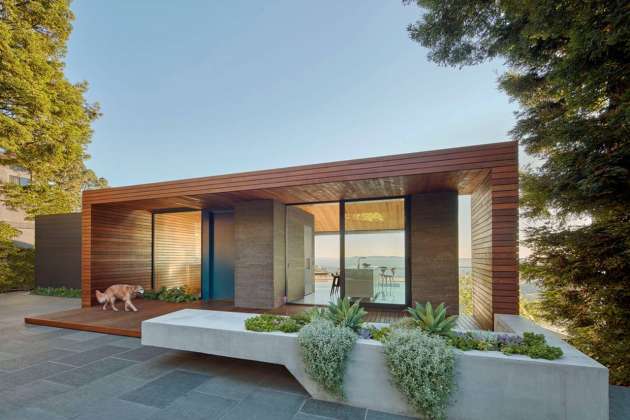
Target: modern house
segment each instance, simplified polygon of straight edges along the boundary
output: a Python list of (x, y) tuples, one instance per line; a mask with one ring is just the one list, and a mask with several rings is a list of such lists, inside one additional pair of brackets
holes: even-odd
[(147, 288), (183, 286), (207, 299), (233, 300), (234, 306), (246, 308), (275, 308), (287, 303), (324, 304), (334, 295), (360, 298), (366, 306), (397, 308), (419, 301), (446, 302), (452, 312), (458, 313), (458, 195), (471, 195), (472, 265), (474, 317), (481, 326), (492, 329), (494, 314), (518, 314), (518, 272), (517, 249), (518, 215), (518, 166), (516, 141), (492, 144), (182, 180), (85, 191), (81, 219), (82, 251), (82, 306), (95, 305), (94, 291), (118, 283), (140, 284)]

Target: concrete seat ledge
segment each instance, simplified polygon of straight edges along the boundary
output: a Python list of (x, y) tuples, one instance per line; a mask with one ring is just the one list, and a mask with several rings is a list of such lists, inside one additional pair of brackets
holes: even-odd
[[(547, 339), (553, 345), (560, 345), (567, 356), (553, 361), (534, 359), (524, 356), (507, 356), (499, 352), (463, 351), (456, 350), (455, 378), (456, 386), (448, 411), (448, 419), (528, 419), (532, 418), (602, 420), (608, 419), (608, 370), (558, 338), (551, 337)], [(144, 321), (142, 325), (142, 344), (147, 345), (284, 365), (313, 398), (347, 404), (396, 414), (412, 416), (418, 415), (408, 405), (405, 398), (392, 383), (386, 364), (382, 344), (374, 340), (358, 339), (349, 357), (344, 378), (345, 401), (339, 401), (326, 393), (305, 372), (296, 335), (277, 332), (266, 333), (247, 331), (244, 326), (245, 320), (257, 314), (188, 309), (179, 311)], [(520, 334), (525, 331), (541, 332), (536, 325), (518, 316), (510, 319), (501, 319), (501, 331)]]

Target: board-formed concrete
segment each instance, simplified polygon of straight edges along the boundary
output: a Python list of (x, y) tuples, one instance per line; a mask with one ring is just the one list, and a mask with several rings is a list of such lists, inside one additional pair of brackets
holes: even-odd
[[(577, 351), (569, 351), (570, 346), (563, 344), (566, 357), (553, 361), (531, 359), (525, 356), (506, 356), (499, 352), (463, 351), (456, 350), (456, 388), (448, 413), (448, 419), (473, 419), (496, 420), (508, 418), (512, 420), (540, 418), (551, 419), (608, 420), (608, 370)], [(187, 309), (142, 322), (142, 344), (284, 365), (314, 399), (336, 401), (325, 393), (305, 373), (296, 334), (251, 332), (244, 329), (244, 321), (255, 314)], [(358, 339), (349, 359), (344, 381), (347, 404), (397, 414), (414, 415), (403, 396), (392, 384), (385, 362), (382, 344), (373, 340)], [(535, 325), (518, 317), (525, 330), (534, 330)]]

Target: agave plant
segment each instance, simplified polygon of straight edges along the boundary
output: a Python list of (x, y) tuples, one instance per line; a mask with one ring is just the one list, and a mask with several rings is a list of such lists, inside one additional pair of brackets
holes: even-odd
[(344, 298), (338, 298), (336, 302), (331, 301), (328, 306), (325, 316), (328, 319), (338, 326), (350, 328), (357, 333), (363, 324), (363, 318), (368, 314), (360, 305), (360, 299), (353, 302), (345, 296)]
[(417, 321), (422, 329), (431, 334), (446, 336), (450, 336), (452, 328), (455, 326), (457, 316), (446, 316), (446, 307), (444, 303), (439, 304), (434, 310), (430, 302), (426, 302), (426, 306), (416, 302), (416, 306), (413, 308), (407, 308), (407, 311), (415, 321)]

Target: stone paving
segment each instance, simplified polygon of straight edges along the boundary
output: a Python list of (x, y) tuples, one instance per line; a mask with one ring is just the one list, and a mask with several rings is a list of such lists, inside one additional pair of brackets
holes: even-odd
[(34, 297), (24, 293), (0, 294), (0, 420), (122, 419), (261, 419), (297, 419), (301, 420), (330, 419), (400, 419), (404, 417), (310, 399), (304, 390), (282, 366), (142, 346), (139, 339), (22, 324), (24, 315), (70, 309), (79, 303), (74, 299)]
[[(79, 304), (76, 300), (33, 296), (23, 293), (0, 294), (0, 420), (125, 419), (255, 419), (294, 420), (339, 419), (387, 420), (405, 418), (360, 408), (310, 399), (304, 390), (283, 367), (233, 359), (141, 346), (139, 339), (22, 324), (24, 315), (72, 308)], [(630, 388), (611, 387), (611, 420), (630, 419)]]

